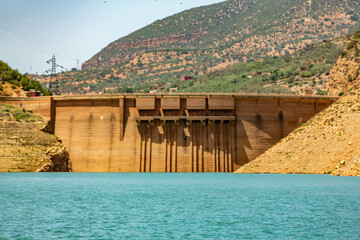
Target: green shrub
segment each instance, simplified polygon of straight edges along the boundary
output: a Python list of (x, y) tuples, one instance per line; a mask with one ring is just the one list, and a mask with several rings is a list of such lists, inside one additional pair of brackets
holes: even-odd
[(353, 49), (356, 44), (356, 41), (355, 40), (351, 40), (346, 46), (347, 51), (348, 50)]
[(23, 109), (21, 110), (16, 110), (13, 114), (14, 117), (16, 121), (24, 120), (27, 121), (30, 116), (30, 114)]
[(327, 92), (319, 89), (318, 90), (316, 94), (317, 95), (327, 95)]
[(358, 39), (360, 39), (360, 30), (357, 31), (356, 30), (353, 36), (353, 38)]
[(347, 51), (343, 51), (341, 55), (342, 58), (346, 58), (347, 60), (348, 56), (348, 52)]

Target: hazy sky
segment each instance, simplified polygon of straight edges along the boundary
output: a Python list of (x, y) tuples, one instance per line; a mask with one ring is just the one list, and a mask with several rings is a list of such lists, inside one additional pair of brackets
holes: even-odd
[(12, 67), (17, 69), (22, 73), (28, 72), (41, 74), (51, 66), (45, 62), (55, 54), (58, 63), (66, 69), (77, 67), (77, 58), (82, 63), (90, 58), (111, 42), (155, 21), (190, 8), (221, 2), (225, 0), (106, 0), (106, 4), (103, 0), (0, 0), (0, 60), (6, 62)]

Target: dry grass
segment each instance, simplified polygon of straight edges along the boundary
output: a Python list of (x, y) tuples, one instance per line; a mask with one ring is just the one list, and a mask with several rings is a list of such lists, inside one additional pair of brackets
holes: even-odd
[(34, 171), (50, 160), (46, 153), (47, 150), (55, 146), (61, 150), (61, 144), (57, 141), (56, 137), (43, 132), (40, 130), (45, 124), (41, 117), (33, 115), (21, 109), (6, 105), (0, 103), (0, 172), (13, 171), (17, 172), (30, 171)]

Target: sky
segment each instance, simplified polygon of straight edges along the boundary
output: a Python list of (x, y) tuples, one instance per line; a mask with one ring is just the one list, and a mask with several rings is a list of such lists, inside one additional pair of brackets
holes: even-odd
[(79, 60), (79, 65), (89, 59), (110, 43), (155, 21), (188, 9), (220, 2), (225, 0), (0, 0), (0, 60), (6, 62), (13, 68), (17, 69), (22, 73), (43, 74), (52, 67), (45, 62), (55, 54), (57, 63), (64, 68), (56, 71), (67, 70), (77, 67)]

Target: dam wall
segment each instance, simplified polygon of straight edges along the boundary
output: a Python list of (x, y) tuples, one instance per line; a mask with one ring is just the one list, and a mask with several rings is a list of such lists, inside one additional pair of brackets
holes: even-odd
[(0, 102), (20, 108), (23, 108), (30, 112), (43, 117), (45, 121), (50, 121), (51, 119), (51, 103), (54, 99), (51, 97), (46, 97), (28, 98), (24, 98), (4, 97), (0, 97)]
[(269, 148), (273, 146), (297, 127), (334, 102), (338, 98), (311, 96), (280, 95), (218, 94), (147, 95), (134, 95), (99, 97), (63, 97), (28, 99), (0, 99), (0, 101), (25, 108), (43, 116), (54, 126), (53, 133), (61, 139), (69, 152), (73, 170), (77, 172), (231, 172), (265, 152)]

